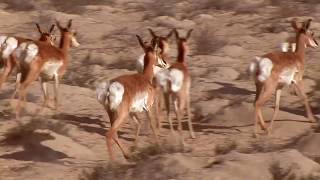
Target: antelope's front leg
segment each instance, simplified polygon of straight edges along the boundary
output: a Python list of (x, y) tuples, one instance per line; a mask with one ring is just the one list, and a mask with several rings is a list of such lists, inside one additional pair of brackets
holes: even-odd
[(57, 110), (58, 108), (58, 104), (59, 90), (58, 92), (59, 84), (59, 76), (60, 75), (56, 74), (54, 76), (54, 109)]
[(297, 92), (298, 96), (302, 99), (305, 106), (305, 108), (307, 115), (308, 119), (312, 122), (316, 122), (316, 120), (312, 112), (310, 104), (307, 96), (304, 90), (304, 85), (302, 80), (301, 80), (294, 83), (296, 92)]

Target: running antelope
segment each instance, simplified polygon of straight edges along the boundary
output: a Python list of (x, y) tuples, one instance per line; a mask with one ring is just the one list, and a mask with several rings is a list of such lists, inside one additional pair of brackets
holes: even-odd
[[(254, 134), (257, 135), (258, 123), (259, 123), (262, 129), (267, 131), (269, 135), (272, 130), (273, 122), (278, 114), (281, 92), (282, 88), (286, 85), (293, 84), (297, 93), (304, 103), (307, 115), (310, 121), (315, 121), (308, 99), (304, 91), (303, 77), (305, 66), (305, 49), (309, 46), (314, 48), (318, 46), (313, 33), (309, 29), (311, 22), (311, 18), (299, 26), (295, 18), (292, 22), (292, 26), (296, 32), (296, 41), (297, 47), (295, 52), (275, 52), (266, 54), (260, 57), (256, 57), (256, 60), (250, 64), (250, 71), (255, 79), (256, 90), (255, 107), (255, 127)], [(274, 91), (276, 92), (275, 109), (269, 126), (267, 129), (262, 114), (261, 108), (270, 98)]]
[(27, 89), (31, 84), (34, 81), (39, 77), (44, 97), (44, 106), (48, 106), (48, 102), (49, 98), (46, 83), (51, 80), (54, 80), (54, 94), (55, 108), (59, 107), (58, 106), (58, 92), (59, 80), (64, 74), (66, 70), (69, 60), (68, 56), (70, 47), (72, 46), (77, 47), (80, 45), (76, 39), (76, 35), (75, 31), (71, 29), (72, 25), (72, 20), (69, 20), (67, 27), (62, 27), (57, 20), (56, 24), (61, 33), (60, 43), (59, 47), (55, 47), (50, 44), (43, 42), (26, 42), (21, 44), (15, 52), (20, 62), (21, 68), (21, 84), (18, 90), (19, 92), (19, 98), (16, 110), (17, 117), (19, 117), (21, 106), (22, 98), (25, 103), (26, 92), (27, 94)]
[[(16, 86), (17, 89), (20, 79), (19, 79), (21, 76), (20, 72), (19, 63), (14, 55), (14, 51), (21, 43), (26, 42), (30, 42), (34, 40), (20, 37), (0, 36), (0, 46), (2, 55), (1, 56), (2, 59), (0, 60), (3, 65), (2, 70), (0, 74), (0, 90), (2, 86), (2, 85), (7, 79), (10, 74), (11, 74), (15, 67), (17, 67)], [(52, 25), (49, 31), (48, 32), (44, 31), (42, 31), (40, 25), (36, 22), (36, 26), (40, 35), (39, 41), (43, 41), (52, 44), (50, 45), (54, 45), (55, 39), (55, 35), (54, 37), (53, 32), (55, 25)]]
[(186, 108), (188, 117), (188, 125), (191, 138), (196, 138), (194, 133), (191, 119), (190, 98), (190, 93), (191, 79), (188, 68), (186, 62), (186, 58), (188, 50), (188, 40), (193, 30), (194, 29), (188, 30), (186, 37), (180, 37), (178, 31), (174, 29), (177, 44), (178, 52), (177, 62), (171, 65), (167, 73), (167, 79), (168, 81), (163, 88), (165, 93), (165, 101), (167, 114), (167, 118), (170, 125), (170, 128), (172, 132), (174, 131), (172, 121), (170, 117), (170, 101), (172, 101), (174, 105), (174, 109), (178, 122), (178, 130), (182, 138), (182, 125), (181, 120), (183, 116), (185, 108)]
[(104, 107), (107, 112), (110, 119), (111, 125), (110, 129), (106, 134), (106, 141), (110, 158), (113, 159), (112, 142), (113, 141), (118, 145), (123, 155), (127, 159), (129, 155), (124, 147), (119, 141), (117, 132), (128, 116), (131, 116), (138, 126), (136, 133), (136, 139), (139, 134), (140, 128), (140, 121), (135, 114), (144, 111), (146, 112), (157, 143), (159, 143), (156, 130), (153, 124), (153, 116), (151, 110), (154, 100), (156, 90), (152, 82), (154, 75), (154, 65), (161, 65), (164, 63), (158, 63), (159, 57), (158, 52), (158, 41), (155, 42), (150, 46), (144, 43), (141, 38), (137, 35), (138, 40), (145, 53), (144, 60), (144, 67), (143, 72), (130, 75), (123, 75), (109, 81), (101, 83), (97, 88), (97, 99)]

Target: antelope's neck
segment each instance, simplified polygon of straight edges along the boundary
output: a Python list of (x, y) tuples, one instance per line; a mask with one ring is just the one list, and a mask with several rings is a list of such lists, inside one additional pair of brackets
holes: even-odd
[(297, 47), (295, 52), (303, 61), (305, 57), (305, 53), (306, 47), (305, 42), (301, 35), (297, 35), (296, 39), (296, 43)]
[(62, 51), (65, 57), (66, 55), (67, 57), (68, 52), (70, 48), (71, 42), (70, 36), (65, 32), (64, 32), (60, 40), (60, 45), (59, 47)]
[(178, 51), (178, 53), (177, 62), (184, 63), (186, 58), (187, 51), (185, 47), (183, 46), (179, 46)]
[(154, 55), (147, 53), (144, 58), (144, 63), (145, 65), (143, 71), (143, 76), (144, 76), (151, 82), (152, 82), (154, 74), (153, 71), (153, 66), (155, 61), (155, 57), (152, 56)]

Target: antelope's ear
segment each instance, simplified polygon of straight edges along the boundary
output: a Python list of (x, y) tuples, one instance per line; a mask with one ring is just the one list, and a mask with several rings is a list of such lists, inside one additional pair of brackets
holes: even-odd
[(173, 29), (176, 39), (179, 39), (179, 37), (180, 39), (179, 34), (176, 28)]
[(165, 37), (168, 39), (171, 37), (174, 32), (174, 30), (171, 30), (167, 36)]
[(157, 37), (153, 30), (150, 28), (148, 28), (149, 33), (150, 33), (153, 38)]
[(186, 38), (184, 39), (188, 40), (190, 38), (191, 34), (193, 31), (193, 29), (190, 29), (187, 33)]
[(71, 18), (68, 22), (67, 28), (70, 29), (72, 25), (72, 20)]
[(50, 28), (49, 33), (52, 34), (54, 30), (55, 26), (53, 23)]
[(312, 19), (308, 19), (304, 24), (304, 29), (307, 30), (310, 28)]
[(55, 20), (57, 26), (60, 30), (64, 29), (61, 25), (59, 21), (57, 20)]
[(37, 28), (39, 33), (42, 34), (43, 33), (41, 29), (39, 24), (37, 23), (36, 22), (36, 26)]
[(146, 48), (145, 44), (142, 39), (139, 35), (136, 35), (137, 38), (140, 45), (143, 49), (145, 52)]
[(297, 20), (297, 18), (294, 18), (293, 20), (292, 18), (291, 25), (295, 31), (298, 31), (302, 28), (300, 27), (299, 26)]

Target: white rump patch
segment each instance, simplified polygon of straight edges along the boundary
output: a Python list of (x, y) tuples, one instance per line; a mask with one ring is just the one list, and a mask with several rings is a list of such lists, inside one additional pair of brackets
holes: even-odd
[(281, 43), (281, 48), (282, 52), (288, 52), (290, 44), (287, 42), (283, 42), (285, 43)]
[(44, 74), (50, 77), (54, 77), (53, 76), (58, 74), (59, 67), (60, 68), (63, 64), (63, 62), (61, 61), (54, 60), (50, 60), (46, 62), (43, 66), (41, 70), (41, 74)]
[(259, 71), (258, 80), (262, 82), (268, 79), (271, 74), (272, 68), (273, 68), (273, 64), (271, 60), (267, 58), (262, 58), (261, 60), (260, 58), (259, 64), (258, 62), (260, 73)]
[(281, 73), (279, 77), (279, 81), (280, 83), (284, 83), (288, 85), (292, 84), (290, 83), (295, 83), (294, 77), (295, 73), (299, 73), (298, 72), (297, 68), (292, 68), (290, 69), (286, 69), (283, 71)]
[(32, 43), (33, 44), (29, 44), (26, 48), (26, 55), (24, 61), (24, 62), (29, 63), (31, 63), (37, 55), (39, 50), (38, 46), (37, 45)]
[(120, 104), (122, 102), (124, 91), (124, 87), (121, 83), (117, 82), (112, 82), (109, 87), (108, 90), (109, 93), (107, 94), (109, 97), (109, 106), (111, 110), (115, 110)]
[(184, 76), (182, 71), (177, 69), (171, 69), (169, 73), (171, 84), (171, 89), (173, 92), (177, 92), (178, 91), (182, 88)]
[(140, 92), (136, 94), (133, 100), (130, 110), (130, 112), (141, 112), (145, 110), (148, 111), (148, 93), (146, 92)]
[(164, 92), (168, 92), (168, 82), (170, 79), (170, 73), (168, 69), (160, 69), (155, 75), (156, 80), (157, 84), (161, 86), (163, 88)]
[(18, 46), (18, 42), (15, 38), (11, 37), (9, 37), (9, 39), (8, 37), (2, 45), (3, 50), (2, 53), (2, 58), (7, 59), (11, 54), (17, 47)]
[(255, 57), (256, 59), (250, 64), (249, 69), (250, 73), (254, 76), (256, 75), (257, 71), (259, 71), (257, 78), (260, 82), (262, 82), (268, 79), (271, 74), (272, 68), (273, 68), (273, 64), (271, 60), (268, 58)]
[(282, 52), (295, 52), (296, 48), (296, 43), (295, 43), (283, 42), (285, 43), (281, 43), (281, 48)]

